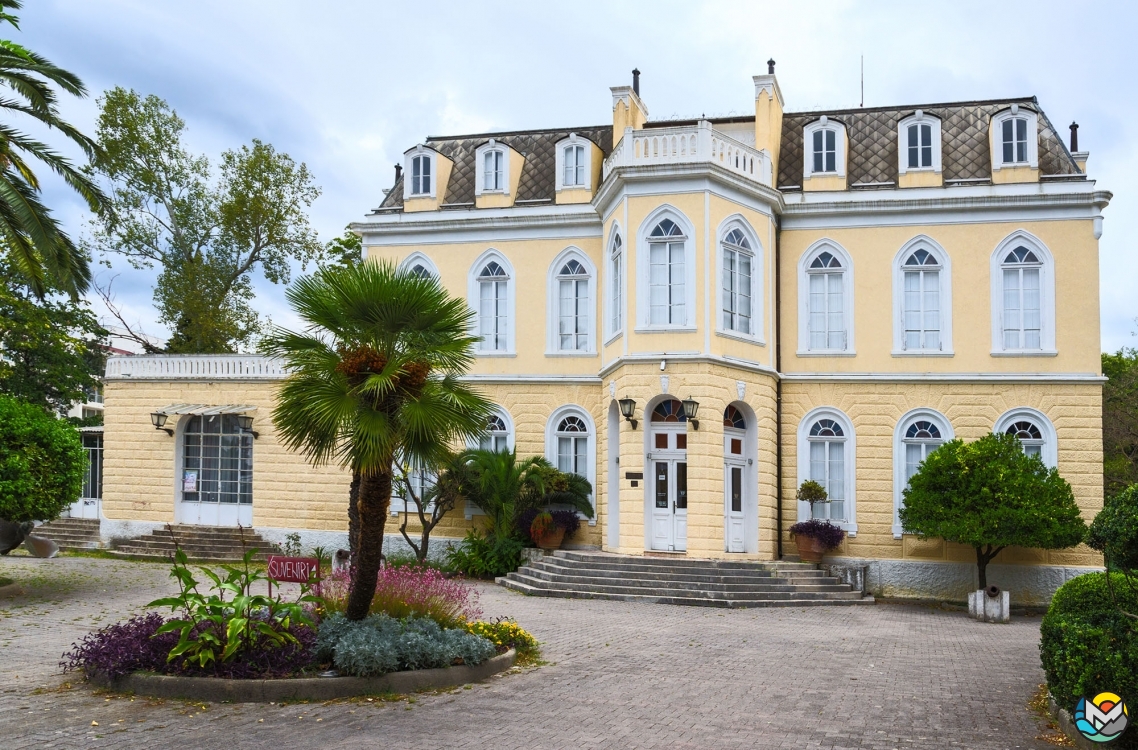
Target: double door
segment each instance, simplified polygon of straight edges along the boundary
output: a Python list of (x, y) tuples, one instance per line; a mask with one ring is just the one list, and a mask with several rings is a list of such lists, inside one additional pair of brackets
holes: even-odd
[[(652, 451), (648, 464), (652, 470), (650, 487), (652, 528), (651, 549), (657, 551), (686, 551), (687, 541), (688, 484), (687, 480), (686, 433), (661, 432), (653, 438), (656, 445), (668, 447)], [(678, 449), (682, 443), (685, 449)]]

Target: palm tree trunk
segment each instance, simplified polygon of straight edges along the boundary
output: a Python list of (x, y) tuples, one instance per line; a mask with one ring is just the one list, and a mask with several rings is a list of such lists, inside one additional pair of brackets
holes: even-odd
[(389, 509), (392, 490), (392, 474), (389, 466), (387, 470), (366, 475), (361, 478), (357, 504), (359, 519), (359, 545), (352, 569), (351, 588), (345, 613), (348, 620), (361, 620), (368, 615), (377, 584), (377, 578), (382, 559), (382, 548), (385, 526)]
[(361, 476), (358, 472), (353, 472), (350, 488), (348, 516), (349, 520), (349, 548), (351, 565), (354, 565), (360, 545), (360, 528), (358, 502), (360, 490)]

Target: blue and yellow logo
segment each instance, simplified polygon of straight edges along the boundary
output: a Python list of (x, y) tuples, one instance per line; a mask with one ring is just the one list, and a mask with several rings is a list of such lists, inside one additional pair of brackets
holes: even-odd
[(1128, 709), (1121, 697), (1111, 692), (1101, 692), (1089, 701), (1085, 698), (1080, 699), (1074, 715), (1076, 729), (1086, 738), (1095, 742), (1109, 742), (1119, 737), (1125, 730), (1128, 724)]

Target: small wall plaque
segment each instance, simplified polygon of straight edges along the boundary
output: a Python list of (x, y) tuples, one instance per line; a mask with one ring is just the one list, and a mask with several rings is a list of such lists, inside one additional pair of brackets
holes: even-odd
[(643, 472), (633, 472), (629, 471), (631, 472), (626, 472), (626, 479), (633, 480), (643, 480)]

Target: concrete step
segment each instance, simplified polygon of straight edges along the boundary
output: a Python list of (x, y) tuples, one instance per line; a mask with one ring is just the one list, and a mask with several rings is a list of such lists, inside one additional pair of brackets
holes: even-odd
[(497, 578), (497, 583), (510, 590), (533, 596), (582, 599), (594, 599), (695, 606), (731, 608), (795, 607), (816, 606), (837, 606), (866, 605), (875, 603), (872, 597), (860, 597), (856, 599), (807, 599), (803, 600), (777, 599), (709, 599), (686, 596), (660, 596), (642, 593), (630, 594), (620, 594), (573, 590), (558, 590), (528, 585), (524, 582), (505, 578)]
[(527, 578), (578, 588), (588, 589), (609, 586), (617, 586), (623, 588), (683, 590), (712, 593), (717, 593), (798, 592), (850, 592), (849, 586), (835, 581), (828, 584), (795, 585), (779, 579), (756, 582), (732, 582), (728, 583), (695, 581), (671, 581), (659, 579), (619, 578), (599, 578), (592, 576), (555, 573), (528, 566), (522, 570)]
[(100, 541), (100, 522), (96, 519), (61, 518), (37, 527), (31, 533), (52, 540), (63, 550), (88, 549), (95, 549), (99, 547)]
[(145, 535), (120, 543), (114, 551), (120, 555), (145, 559), (168, 560), (173, 557), (175, 549), (181, 548), (190, 560), (209, 561), (239, 561), (247, 551), (255, 551), (254, 559), (263, 560), (270, 554), (279, 553), (278, 547), (263, 539), (254, 529), (231, 527), (216, 527), (189, 525), (178, 525), (171, 528), (156, 529)]
[(790, 587), (779, 590), (771, 588), (752, 590), (740, 587), (726, 590), (696, 589), (666, 585), (642, 586), (635, 585), (597, 584), (586, 581), (563, 582), (540, 579), (529, 575), (528, 571), (507, 574), (506, 579), (524, 583), (530, 586), (558, 590), (590, 591), (600, 593), (647, 595), (667, 597), (682, 597), (704, 599), (726, 599), (739, 600), (762, 599), (778, 600), (787, 599), (838, 599), (861, 598), (861, 593), (852, 591), (847, 585), (844, 591), (824, 591), (800, 590)]
[(756, 583), (769, 582), (782, 583), (791, 582), (803, 585), (835, 583), (839, 580), (835, 577), (826, 575), (821, 571), (811, 571), (816, 575), (800, 576), (795, 574), (779, 575), (771, 571), (686, 572), (689, 568), (674, 572), (652, 570), (648, 571), (635, 569), (636, 566), (599, 568), (588, 567), (584, 564), (568, 565), (554, 557), (527, 563), (528, 568), (552, 573), (612, 579), (682, 581), (716, 583)]

